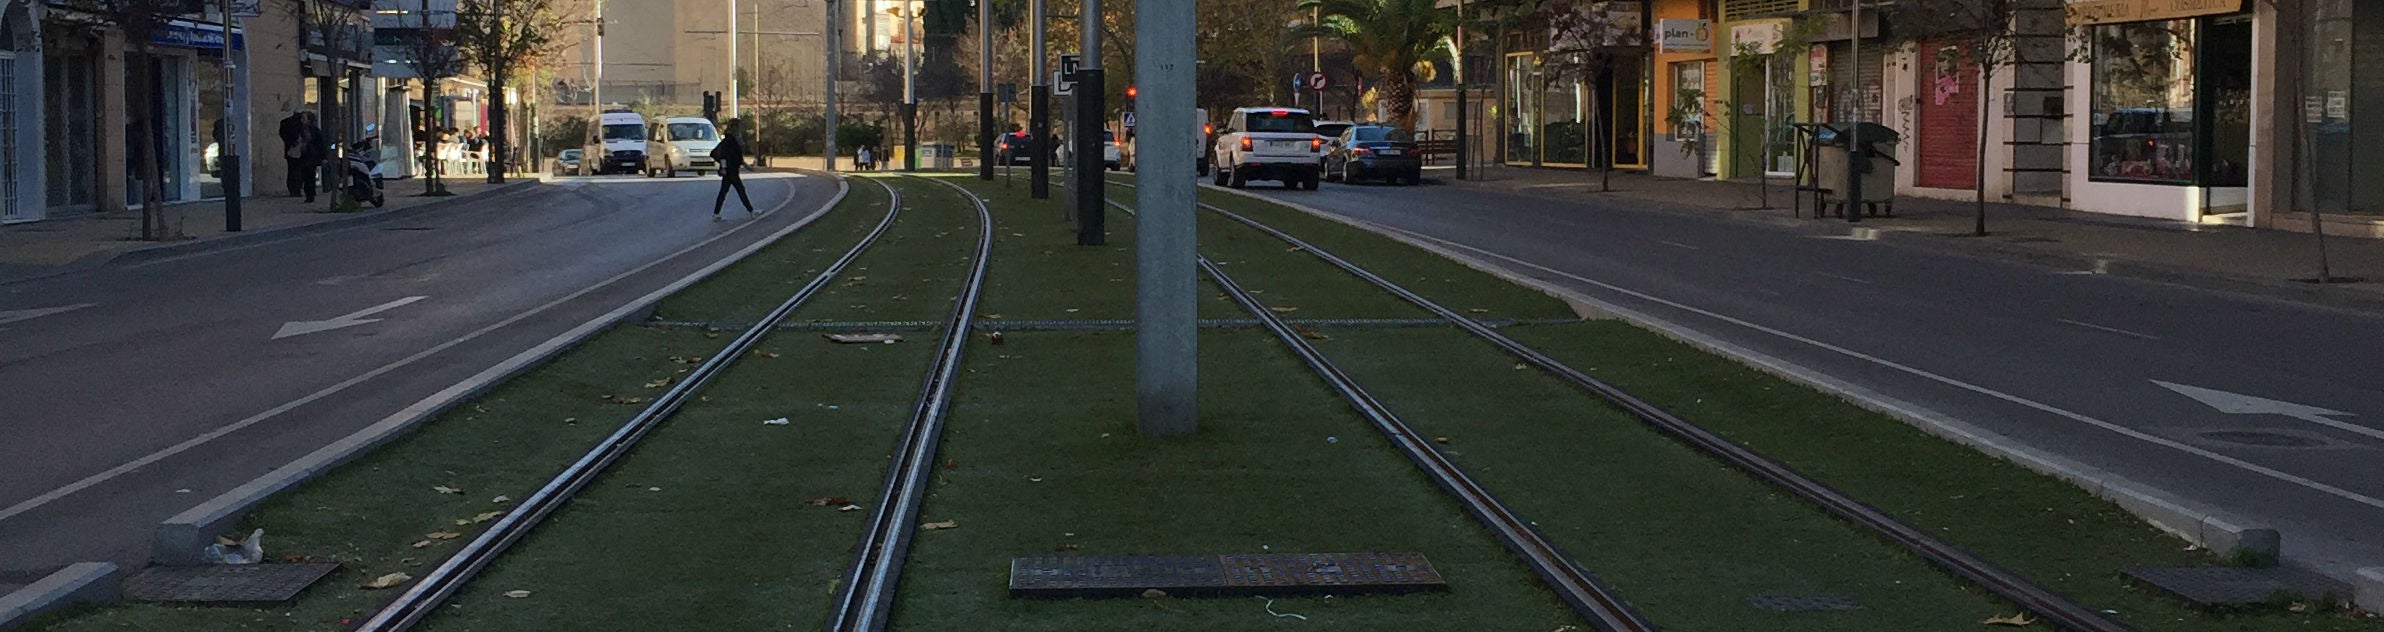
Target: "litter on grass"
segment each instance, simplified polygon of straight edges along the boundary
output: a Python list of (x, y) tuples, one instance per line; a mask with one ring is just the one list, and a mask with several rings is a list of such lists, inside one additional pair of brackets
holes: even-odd
[(505, 597), (516, 599), (522, 599), (531, 596), (532, 591), (526, 590), (512, 590), (503, 593)]
[(262, 559), (262, 529), (256, 529), (245, 538), (237, 539), (219, 536), (214, 544), (208, 546), (202, 553), (202, 560), (209, 564), (242, 565), (258, 564)]
[(362, 585), (363, 589), (377, 590), (395, 587), (412, 579), (411, 575), (401, 572), (394, 572), (379, 576)]
[(766, 420), (762, 422), (765, 425), (790, 425), (791, 423), (789, 418), (782, 417), (780, 418)]
[(956, 520), (947, 520), (945, 521), (924, 523), (920, 525), (920, 530), (927, 531), (953, 529), (958, 527)]
[(1273, 599), (1267, 599), (1265, 605), (1265, 609), (1267, 613), (1277, 618), (1293, 618), (1299, 620), (1307, 620), (1306, 616), (1294, 613), (1284, 613), (1275, 611), (1272, 607)]
[(827, 334), (823, 336), (834, 342), (846, 344), (892, 344), (900, 341), (904, 338), (897, 334)]

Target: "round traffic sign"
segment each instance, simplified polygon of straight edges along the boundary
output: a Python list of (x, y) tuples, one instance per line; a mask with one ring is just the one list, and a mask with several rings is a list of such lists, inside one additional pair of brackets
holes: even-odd
[(1326, 89), (1329, 85), (1327, 77), (1323, 72), (1313, 72), (1307, 76), (1307, 82), (1309, 90), (1321, 91)]

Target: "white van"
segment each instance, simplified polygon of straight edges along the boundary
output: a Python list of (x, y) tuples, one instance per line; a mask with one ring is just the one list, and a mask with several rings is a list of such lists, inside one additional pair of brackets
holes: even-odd
[(710, 120), (699, 117), (657, 117), (649, 129), (650, 137), (644, 148), (649, 159), (645, 172), (647, 176), (675, 177), (680, 171), (693, 171), (699, 177), (718, 168), (710, 154), (722, 138)]
[(637, 173), (648, 169), (646, 142), (648, 137), (646, 125), (637, 113), (626, 110), (611, 110), (597, 115), (590, 120), (582, 154), (582, 174)]

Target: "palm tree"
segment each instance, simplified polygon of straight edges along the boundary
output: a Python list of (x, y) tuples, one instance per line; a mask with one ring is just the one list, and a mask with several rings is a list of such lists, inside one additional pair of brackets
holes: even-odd
[(1317, 20), (1293, 28), (1293, 37), (1325, 37), (1347, 44), (1356, 66), (1378, 78), (1381, 101), (1389, 104), (1390, 118), (1400, 126), (1412, 129), (1415, 116), (1414, 102), (1418, 69), (1454, 30), (1454, 12), (1437, 7), (1437, 0), (1301, 0), (1299, 8), (1313, 11)]

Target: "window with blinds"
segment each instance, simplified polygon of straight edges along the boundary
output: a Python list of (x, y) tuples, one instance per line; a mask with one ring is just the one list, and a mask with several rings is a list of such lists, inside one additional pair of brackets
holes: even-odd
[(1730, 21), (1790, 13), (1800, 10), (1799, 0), (1723, 0), (1723, 20)]

